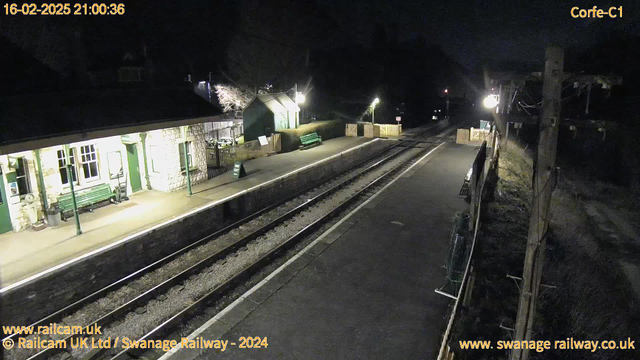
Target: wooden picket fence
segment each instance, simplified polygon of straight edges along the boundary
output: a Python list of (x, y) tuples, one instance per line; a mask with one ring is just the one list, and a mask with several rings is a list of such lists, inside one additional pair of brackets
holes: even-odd
[(369, 138), (385, 137), (396, 136), (400, 136), (402, 132), (402, 125), (384, 124), (364, 124), (364, 137)]
[(399, 136), (402, 132), (402, 125), (384, 124), (375, 124), (380, 127), (380, 136), (384, 137), (393, 136)]
[(357, 128), (357, 124), (351, 124), (349, 123), (345, 125), (345, 136), (350, 137), (357, 137), (358, 133)]
[(364, 124), (364, 137), (367, 138), (375, 138), (380, 137), (380, 127), (373, 124)]
[(459, 144), (469, 144), (470, 140), (470, 131), (467, 129), (457, 129), (456, 143)]

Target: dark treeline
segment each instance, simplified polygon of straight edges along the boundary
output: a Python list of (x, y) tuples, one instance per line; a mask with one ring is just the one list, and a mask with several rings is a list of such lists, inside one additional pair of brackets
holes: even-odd
[[(454, 109), (459, 102), (453, 98), (472, 99), (471, 89), (463, 79), (468, 77), (466, 70), (446, 56), (439, 47), (422, 37), (399, 41), (397, 24), (371, 24), (371, 43), (364, 44), (356, 40), (351, 31), (332, 18), (323, 6), (313, 1), (271, 0), (255, 0), (175, 3), (167, 0), (153, 1), (143, 0), (127, 6), (125, 16), (105, 17), (8, 17), (0, 25), (0, 45), (7, 56), (2, 56), (3, 73), (1, 95), (110, 87), (135, 86), (161, 87), (183, 85), (190, 74), (193, 83), (210, 79), (215, 83), (225, 83), (256, 91), (288, 91), (296, 84), (309, 96), (304, 114), (321, 118), (342, 117), (357, 119), (377, 95), (382, 100), (376, 112), (379, 122), (393, 122), (397, 115), (403, 115), (404, 125), (422, 123), (432, 110), (444, 108), (444, 89), (449, 87)], [(124, 85), (118, 82), (117, 69), (129, 66), (142, 67), (142, 83)]]

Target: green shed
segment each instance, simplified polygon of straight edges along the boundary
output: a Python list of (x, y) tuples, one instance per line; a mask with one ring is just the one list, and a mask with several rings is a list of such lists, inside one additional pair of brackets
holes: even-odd
[(258, 94), (245, 108), (243, 112), (243, 117), (244, 137), (245, 141), (257, 140), (259, 136), (263, 135), (268, 136), (282, 129), (290, 129), (297, 128), (299, 124), (299, 108), (286, 93)]

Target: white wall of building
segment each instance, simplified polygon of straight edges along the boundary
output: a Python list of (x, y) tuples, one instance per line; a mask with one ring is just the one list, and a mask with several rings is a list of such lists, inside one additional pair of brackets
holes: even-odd
[[(126, 177), (128, 194), (132, 193), (128, 162), (128, 156), (126, 147), (121, 136), (113, 136), (68, 144), (75, 156), (77, 180), (74, 184), (74, 190), (80, 190), (108, 182), (112, 190), (117, 187), (118, 181), (110, 175), (117, 173), (121, 166)], [(184, 141), (181, 129), (178, 127), (149, 131), (146, 141), (149, 181), (152, 189), (168, 192), (187, 187), (186, 173), (180, 169), (179, 144)], [(36, 197), (35, 206), (38, 220), (44, 218), (45, 214), (41, 201), (35, 151), (26, 151), (0, 156), (0, 164), (2, 168), (12, 225), (16, 232), (30, 227), (29, 207), (23, 196), (11, 196), (11, 189), (6, 175), (16, 171), (9, 167), (9, 158), (24, 157), (28, 164), (28, 174), (31, 193)], [(48, 205), (57, 202), (59, 195), (70, 193), (70, 184), (63, 184), (58, 158), (58, 151), (64, 150), (64, 145), (42, 148), (40, 154)], [(187, 140), (191, 142), (191, 183), (196, 184), (207, 180), (207, 166), (203, 124), (189, 125)], [(98, 173), (96, 177), (86, 177), (81, 158), (83, 146), (91, 146), (95, 149)], [(143, 147), (139, 133), (127, 134), (128, 142), (133, 142), (137, 149), (139, 169), (142, 189), (147, 189)], [(121, 164), (116, 161), (121, 158)]]
[[(41, 201), (39, 191), (36, 174), (35, 155), (30, 151), (25, 151), (4, 156), (0, 156), (0, 166), (2, 166), (2, 174), (5, 187), (3, 192), (6, 196), (12, 223), (15, 231), (19, 231), (29, 227), (31, 223), (29, 212), (35, 210), (38, 218), (42, 215), (42, 211), (38, 205)], [(29, 182), (32, 190), (31, 192), (36, 199), (34, 205), (30, 205), (24, 200), (24, 196), (17, 195), (12, 197), (10, 184), (7, 178), (7, 174), (15, 173), (15, 169), (10, 168), (9, 163), (9, 157), (17, 158), (18, 157), (23, 157), (27, 159), (28, 167)], [(33, 206), (33, 210), (29, 209)]]
[[(164, 191), (174, 191), (183, 188), (187, 186), (187, 181), (186, 172), (181, 171), (180, 162), (179, 144), (184, 142), (181, 129), (176, 127), (148, 132), (147, 139), (149, 170), (151, 185), (153, 189)], [(191, 158), (193, 162), (190, 166), (191, 171), (190, 174), (192, 184), (200, 183), (207, 180), (207, 173), (206, 152), (204, 138), (204, 129), (203, 124), (190, 125), (187, 136), (187, 140), (191, 142)]]

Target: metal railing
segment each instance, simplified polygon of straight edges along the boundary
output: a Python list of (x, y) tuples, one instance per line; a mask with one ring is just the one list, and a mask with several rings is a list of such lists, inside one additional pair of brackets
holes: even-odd
[(497, 171), (498, 166), (500, 135), (494, 127), (487, 138), (490, 142), (491, 146), (489, 148), (487, 140), (484, 140), (476, 157), (472, 166), (472, 172), (470, 182), (470, 219), (471, 231), (473, 234), (469, 256), (458, 292), (456, 298), (441, 344), (437, 360), (448, 360), (453, 359), (453, 353), (450, 348), (451, 332), (456, 315), (460, 307), (460, 301), (466, 302), (469, 300), (471, 288), (469, 285), (472, 279), (474, 252), (480, 226), (480, 216), (485, 202), (483, 195), (489, 174), (493, 171)]

